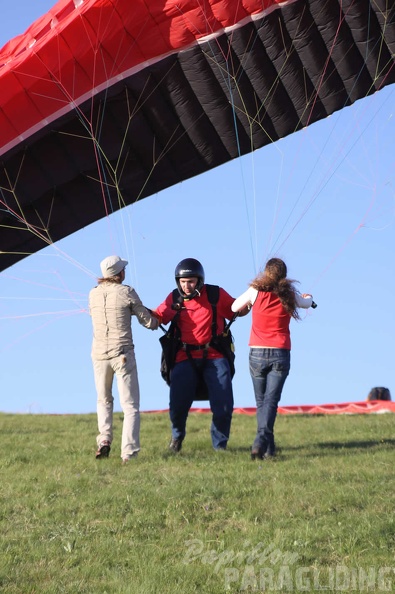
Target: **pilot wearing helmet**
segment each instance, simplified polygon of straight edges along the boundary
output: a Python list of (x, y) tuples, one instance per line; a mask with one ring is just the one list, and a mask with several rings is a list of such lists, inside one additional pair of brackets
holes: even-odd
[[(209, 299), (208, 290), (213, 285), (206, 285), (204, 269), (199, 261), (193, 258), (186, 258), (177, 265), (175, 271), (175, 279), (178, 291), (178, 300), (174, 302), (174, 292), (170, 293), (164, 302), (156, 308), (155, 312), (165, 325), (177, 317), (177, 324), (180, 334), (181, 347), (177, 352), (174, 366), (171, 372), (169, 410), (172, 432), (169, 448), (174, 453), (180, 452), (186, 433), (186, 424), (189, 411), (195, 398), (200, 379), (204, 381), (212, 414), (211, 433), (212, 445), (215, 450), (225, 450), (229, 439), (233, 410), (233, 397), (231, 369), (227, 357), (211, 345), (213, 332), (213, 308)], [(235, 300), (223, 288), (216, 287), (218, 292), (216, 307), (216, 327), (213, 333), (220, 334), (224, 329), (226, 321), (234, 317), (231, 307)]]

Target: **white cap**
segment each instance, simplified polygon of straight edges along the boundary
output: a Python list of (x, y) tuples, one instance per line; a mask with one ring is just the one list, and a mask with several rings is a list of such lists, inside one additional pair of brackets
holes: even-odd
[(118, 256), (113, 255), (115, 256), (110, 256), (104, 259), (100, 264), (100, 266), (103, 278), (107, 278), (112, 277), (117, 275), (125, 268), (129, 261), (123, 260)]

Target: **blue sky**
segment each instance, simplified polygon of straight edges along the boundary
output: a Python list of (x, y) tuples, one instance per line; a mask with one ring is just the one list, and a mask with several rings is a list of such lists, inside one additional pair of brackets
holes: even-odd
[[(393, 312), (395, 225), (395, 92), (394, 85), (298, 133), (226, 165), (171, 188), (88, 227), (26, 259), (0, 274), (0, 348), (2, 373), (1, 412), (64, 413), (95, 412), (96, 400), (90, 355), (91, 323), (87, 310), (88, 294), (99, 272), (99, 261), (114, 252), (129, 260), (126, 282), (134, 286), (147, 307), (156, 307), (174, 287), (174, 267), (184, 257), (199, 258), (205, 269), (207, 282), (220, 285), (236, 298), (273, 253), (286, 260), (290, 277), (300, 281), (300, 292), (311, 292), (319, 307), (291, 325), (292, 344), (291, 371), (283, 392), (282, 405), (322, 404), (364, 400), (373, 386), (384, 386), (395, 391), (394, 351), (395, 317)], [(140, 382), (142, 410), (165, 409), (168, 405), (168, 390), (159, 373), (161, 331), (148, 331), (133, 321), (133, 329)], [(0, 27), (0, 46), (21, 32), (52, 6), (51, 0), (16, 0), (3, 6)], [(248, 340), (251, 317), (244, 317), (232, 326), (236, 344), (235, 406), (255, 406), (248, 368)], [(115, 387), (115, 410), (120, 410)]]

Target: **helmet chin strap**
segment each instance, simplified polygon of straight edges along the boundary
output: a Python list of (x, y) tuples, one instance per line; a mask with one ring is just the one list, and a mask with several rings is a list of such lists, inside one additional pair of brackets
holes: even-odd
[(201, 295), (201, 290), (204, 285), (204, 284), (199, 278), (198, 284), (194, 291), (191, 295), (186, 295), (182, 290), (178, 279), (177, 283), (177, 287), (180, 294), (181, 298), (185, 301), (191, 300), (198, 296), (200, 297)]
[(198, 296), (200, 297), (201, 293), (200, 294), (199, 290), (195, 289), (193, 293), (192, 294), (187, 296), (188, 295), (183, 294), (183, 300), (185, 301), (190, 300)]

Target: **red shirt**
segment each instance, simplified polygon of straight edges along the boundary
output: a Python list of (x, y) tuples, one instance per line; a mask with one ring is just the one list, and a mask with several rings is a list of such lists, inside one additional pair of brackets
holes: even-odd
[(279, 298), (275, 293), (259, 291), (252, 308), (252, 323), (249, 344), (249, 346), (289, 349), (291, 349), (291, 343), (289, 326), (291, 317), (286, 311), (281, 303)]
[[(184, 301), (177, 323), (181, 333), (181, 338), (182, 342), (192, 345), (204, 345), (210, 342), (212, 335), (212, 307), (208, 299), (206, 288), (207, 287), (203, 286), (200, 296)], [(235, 299), (220, 287), (217, 307), (217, 334), (223, 330), (225, 323), (225, 319), (230, 320), (234, 314), (230, 308)], [(170, 293), (162, 304), (157, 307), (155, 311), (161, 316), (164, 324), (168, 324), (176, 315), (176, 311), (171, 308), (173, 301), (172, 293)], [(224, 356), (210, 346), (207, 356), (208, 359), (222, 358)], [(184, 361), (188, 359), (187, 353), (182, 349), (177, 352), (176, 362)], [(203, 350), (190, 351), (193, 358), (203, 358)]]

